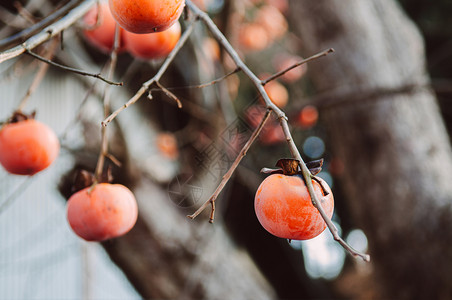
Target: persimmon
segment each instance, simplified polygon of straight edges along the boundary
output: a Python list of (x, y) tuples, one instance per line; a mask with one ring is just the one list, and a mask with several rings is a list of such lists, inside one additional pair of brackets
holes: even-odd
[[(111, 52), (114, 46), (115, 30), (117, 23), (113, 17), (106, 1), (102, 1), (100, 4), (95, 6), (85, 14), (83, 21), (86, 27), (83, 33), (87, 41), (96, 48), (105, 53)], [(125, 51), (123, 33), (124, 35), (124, 30), (120, 27), (120, 47), (117, 51)], [(99, 12), (97, 11), (99, 6)], [(99, 17), (99, 23), (97, 22)]]
[(57, 136), (51, 128), (44, 124), (33, 119), (28, 119), (22, 121), (6, 124), (0, 130), (0, 162), (9, 173), (20, 175), (33, 175), (47, 168), (55, 160), (59, 153), (60, 145)]
[(178, 21), (167, 30), (160, 32), (144, 34), (138, 34), (125, 31), (124, 36), (127, 48), (127, 49), (133, 56), (142, 59), (156, 59), (165, 57), (174, 49), (181, 35), (181, 27)]
[(310, 128), (316, 124), (318, 120), (319, 115), (318, 111), (316, 107), (312, 105), (306, 105), (300, 112), (298, 116), (298, 122), (302, 127), (306, 128)]
[(147, 33), (164, 31), (173, 25), (179, 18), (185, 5), (185, 0), (180, 0), (109, 0), (109, 5), (113, 16), (120, 25), (127, 31), (135, 33)]
[(239, 38), (238, 40), (240, 44), (245, 50), (252, 51), (258, 51), (262, 50), (268, 46), (269, 42), (269, 38), (266, 29), (262, 25), (255, 23), (247, 23), (249, 24), (244, 24), (240, 27), (239, 34)]
[(133, 227), (136, 222), (138, 214), (138, 209), (136, 200), (132, 192), (125, 186), (118, 184), (100, 183), (92, 187), (88, 187), (77, 192), (70, 197), (67, 203), (67, 218), (70, 225), (74, 232), (80, 237), (88, 241), (101, 241), (120, 236), (125, 234)]
[[(269, 176), (262, 182), (257, 191), (255, 197), (255, 211), (260, 224), (269, 232), (277, 237), (294, 240), (305, 240), (313, 238), (317, 236), (325, 230), (326, 224), (318, 211), (312, 204), (311, 199), (306, 186), (300, 175), (292, 175), (274, 174)], [(312, 180), (312, 182), (316, 196), (329, 218), (333, 216), (334, 204), (333, 194), (326, 183), (321, 178), (322, 187), (316, 180)], [(326, 189), (326, 191), (323, 190), (322, 186)]]

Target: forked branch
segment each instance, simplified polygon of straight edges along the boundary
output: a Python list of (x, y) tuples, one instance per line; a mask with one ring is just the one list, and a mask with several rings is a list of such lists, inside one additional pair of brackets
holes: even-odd
[[(57, 21), (50, 25), (46, 27), (38, 33), (34, 35), (29, 38), (23, 43), (19, 45), (1, 52), (0, 53), (0, 63), (16, 57), (22, 54), (28, 50), (31, 50), (53, 37), (57, 35), (62, 31), (70, 27), (87, 12), (94, 4), (97, 0), (86, 0), (81, 2), (81, 4), (76, 7), (71, 9), (69, 13)], [(73, 2), (78, 2), (76, 1), (70, 1)]]
[(210, 205), (212, 208), (209, 220), (210, 223), (213, 223), (214, 219), (215, 206), (215, 202), (221, 192), (233, 174), (243, 158), (245, 157), (249, 149), (253, 143), (259, 135), (271, 114), (271, 110), (267, 109), (266, 113), (263, 118), (259, 125), (253, 132), (249, 139), (242, 148), (232, 165), (225, 175), (223, 176), (222, 180), (217, 188), (208, 200), (193, 214), (188, 216), (191, 220), (192, 219), (196, 218), (204, 209)]
[(124, 110), (131, 105), (135, 103), (140, 99), (142, 95), (146, 93), (154, 83), (158, 82), (166, 71), (168, 67), (171, 63), (176, 55), (180, 50), (184, 44), (185, 44), (193, 30), (193, 23), (190, 23), (182, 35), (178, 42), (174, 48), (168, 56), (160, 68), (156, 75), (149, 80), (142, 84), (142, 86), (131, 99), (129, 99), (126, 103), (111, 114), (102, 122), (102, 126), (106, 126), (120, 113)]
[[(269, 98), (264, 88), (264, 84), (248, 67), (242, 60), (235, 50), (208, 15), (201, 10), (189, 0), (186, 0), (186, 4), (196, 17), (203, 21), (214, 37), (223, 47), (230, 56), (238, 68), (242, 70), (253, 83), (264, 100), (267, 109), (272, 110), (278, 117), (291, 153), (294, 158), (299, 161), (303, 177), (305, 181), (313, 204), (318, 210), (334, 237), (351, 255), (361, 258), (366, 261), (370, 261), (370, 256), (357, 251), (347, 244), (338, 234), (337, 229), (326, 214), (321, 205), (316, 205), (319, 203), (312, 184), (312, 176), (309, 170), (305, 164), (295, 144), (289, 129), (288, 120), (284, 112), (277, 107)], [(324, 56), (325, 52), (318, 54), (318, 57)], [(328, 50), (326, 51), (329, 53), (332, 51)], [(212, 209), (214, 209), (214, 205), (212, 205)]]

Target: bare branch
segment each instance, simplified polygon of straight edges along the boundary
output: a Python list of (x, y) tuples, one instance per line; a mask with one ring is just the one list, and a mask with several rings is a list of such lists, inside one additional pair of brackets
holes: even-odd
[(157, 81), (155, 83), (168, 97), (172, 99), (176, 102), (179, 109), (182, 108), (182, 104), (180, 100), (178, 99), (176, 95), (175, 95), (161, 84), (159, 83), (161, 82)]
[(86, 0), (81, 2), (72, 0), (70, 3), (80, 3), (77, 7), (73, 8), (72, 4), (69, 9), (65, 10), (65, 13), (70, 9), (69, 13), (61, 19), (46, 27), (41, 31), (35, 35), (30, 37), (22, 44), (9, 49), (2, 52), (0, 52), (0, 63), (8, 60), (18, 56), (22, 54), (28, 50), (31, 50), (44, 42), (57, 35), (63, 30), (68, 28), (72, 25), (88, 11), (94, 4), (97, 0)]
[(326, 50), (312, 56), (308, 58), (302, 60), (279, 72), (274, 74), (266, 79), (261, 81), (263, 86), (265, 85), (269, 82), (281, 76), (282, 76), (289, 71), (299, 66), (327, 55), (334, 52), (334, 48), (331, 48)]
[(253, 132), (249, 139), (243, 147), (230, 168), (227, 173), (223, 176), (222, 180), (217, 188), (211, 196), (196, 212), (191, 215), (187, 216), (188, 218), (193, 219), (197, 217), (207, 206), (211, 205), (212, 210), (210, 216), (209, 222), (213, 223), (214, 220), (215, 202), (217, 198), (233, 174), (243, 158), (246, 156), (247, 152), (255, 140), (259, 135), (261, 131), (271, 114), (271, 110), (267, 109), (266, 113), (263, 118), (259, 125)]
[(99, 74), (90, 73), (85, 71), (65, 66), (52, 61), (38, 55), (38, 54), (34, 53), (30, 50), (26, 50), (26, 52), (25, 53), (39, 60), (48, 64), (62, 69), (66, 71), (72, 72), (80, 75), (93, 77), (101, 80), (111, 85), (122, 86), (123, 84), (122, 82), (118, 83), (112, 81), (105, 78)]
[(78, 0), (72, 0), (55, 12), (46, 18), (35, 24), (31, 26), (26, 28), (20, 32), (4, 39), (0, 40), (0, 48), (1, 48), (10, 44), (18, 41), (28, 36), (34, 32), (50, 24), (54, 23), (57, 19), (61, 17), (67, 13), (82, 1)]
[(142, 84), (142, 86), (131, 99), (111, 114), (102, 122), (102, 126), (106, 126), (120, 113), (124, 110), (131, 105), (137, 102), (146, 91), (148, 91), (151, 85), (156, 82), (159, 81), (176, 55), (180, 50), (187, 40), (193, 30), (193, 23), (190, 23), (184, 32), (176, 45), (164, 62), (155, 76), (146, 82)]
[[(101, 125), (101, 148), (98, 160), (95, 171), (95, 181), (99, 182), (102, 177), (102, 173), (104, 165), (105, 159), (108, 155), (108, 143), (107, 128)], [(110, 55), (110, 62), (107, 76), (109, 79), (113, 77), (114, 73), (117, 63), (117, 55), (120, 43), (120, 29), (119, 25), (116, 25), (115, 30), (114, 43), (113, 48)], [(111, 90), (109, 85), (105, 86), (103, 101), (104, 117), (108, 116), (110, 111), (110, 92)]]
[(206, 83), (197, 85), (193, 85), (178, 87), (168, 87), (167, 89), (172, 91), (173, 90), (193, 89), (198, 88), (200, 89), (208, 87), (218, 83), (224, 80), (230, 76), (239, 72), (240, 70), (241, 69), (237, 68), (236, 69), (218, 78)]
[[(358, 252), (348, 245), (337, 235), (337, 230), (332, 222), (325, 213), (321, 205), (317, 205), (318, 200), (313, 188), (312, 181), (312, 176), (309, 170), (305, 164), (297, 148), (291, 135), (286, 115), (272, 102), (265, 91), (263, 83), (258, 78), (247, 66), (241, 59), (235, 50), (208, 15), (202, 11), (190, 0), (186, 0), (186, 4), (196, 17), (202, 20), (213, 35), (231, 57), (237, 66), (239, 68), (246, 74), (255, 86), (262, 97), (268, 109), (273, 110), (278, 117), (292, 156), (300, 162), (301, 170), (313, 204), (318, 210), (330, 230), (335, 238), (342, 246), (347, 245), (344, 247), (351, 255), (361, 257), (364, 261), (370, 261), (370, 256)], [(211, 208), (214, 208), (213, 203)]]

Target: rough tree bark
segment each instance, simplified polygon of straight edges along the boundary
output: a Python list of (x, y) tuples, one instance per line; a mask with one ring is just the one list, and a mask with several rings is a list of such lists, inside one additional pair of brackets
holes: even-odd
[(396, 299), (451, 299), (452, 287), (449, 274), (452, 267), (452, 164), (450, 143), (434, 95), (428, 86), (422, 37), (414, 25), (403, 13), (398, 5), (392, 0), (318, 0), (291, 0), (291, 18), (295, 33), (300, 36), (306, 53), (314, 53), (330, 47), (336, 48), (335, 54), (310, 65), (310, 74), (319, 94), (318, 104), (331, 139), (330, 150), (346, 164), (342, 181), (355, 222), (367, 235), (378, 282), (385, 297)]

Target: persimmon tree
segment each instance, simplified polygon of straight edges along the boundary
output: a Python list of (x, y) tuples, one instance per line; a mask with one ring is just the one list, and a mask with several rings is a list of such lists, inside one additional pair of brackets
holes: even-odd
[[(178, 15), (160, 27), (160, 23), (147, 24), (134, 20), (133, 11), (127, 7), (128, 1), (110, 1), (114, 16), (129, 33), (116, 26), (113, 39), (109, 38), (100, 47), (110, 57), (100, 73), (86, 71), (86, 66), (73, 60), (64, 59), (64, 49), (58, 50), (55, 45), (66, 46), (63, 33), (68, 31), (92, 9), (97, 7), (97, 13), (107, 6), (88, 0), (69, 2), (35, 24), (1, 41), (0, 63), (29, 56), (43, 63), (35, 85), (44, 80), (47, 66), (76, 74), (87, 86), (88, 95), (95, 94), (102, 99), (103, 119), (97, 123), (101, 138), (96, 161), (92, 160), (82, 167), (93, 171), (91, 175), (77, 169), (76, 183), (63, 182), (61, 190), (68, 197), (75, 191), (87, 188), (87, 195), (98, 184), (112, 180), (131, 185), (139, 204), (139, 214), (137, 224), (131, 232), (123, 237), (102, 244), (144, 297), (174, 298), (179, 297), (218, 298), (235, 288), (234, 295), (238, 297), (253, 293), (258, 298), (271, 298), (273, 293), (267, 283), (262, 279), (249, 259), (241, 260), (240, 256), (229, 243), (228, 233), (221, 231), (207, 239), (201, 237), (206, 225), (198, 221), (189, 222), (188, 228), (179, 228), (188, 221), (179, 212), (187, 213), (189, 219), (208, 219), (212, 224), (223, 192), (239, 169), (242, 161), (259, 138), (264, 143), (286, 142), (285, 150), (291, 157), (291, 165), (278, 164), (278, 169), (263, 168), (263, 173), (286, 173), (289, 167), (291, 174), (303, 178), (298, 183), (305, 184), (309, 197), (319, 228), (327, 227), (337, 242), (356, 259), (370, 261), (370, 256), (354, 249), (343, 240), (331, 219), (331, 209), (325, 212), (320, 198), (331, 193), (317, 174), (321, 169), (323, 160), (305, 163), (293, 136), (293, 115), (301, 128), (311, 128), (317, 122), (320, 105), (314, 102), (294, 113), (284, 109), (291, 96), (279, 81), (294, 82), (304, 75), (307, 64), (317, 65), (329, 55), (328, 63), (334, 62), (338, 55), (330, 55), (335, 47), (321, 29), (315, 30), (316, 21), (303, 30), (303, 20), (294, 21), (295, 27), (301, 33), (307, 59), (294, 55), (279, 56), (278, 71), (259, 74), (244, 58), (244, 53), (265, 50), (271, 42), (286, 34), (288, 24), (280, 11), (284, 9), (289, 16), (289, 8), (259, 1), (231, 2), (226, 5), (225, 23), (218, 16), (215, 20), (190, 0), (185, 0), (185, 9), (180, 20), (183, 30), (179, 27), (171, 38), (163, 35), (171, 31), (184, 6), (178, 0), (174, 7)], [(222, 135), (228, 130), (227, 123), (239, 114), (248, 113), (249, 133), (236, 135), (239, 139), (222, 141), (232, 149), (226, 168), (221, 169), (208, 192), (196, 200), (196, 206), (189, 205), (192, 211), (171, 208), (160, 199), (152, 203), (142, 200), (147, 192), (163, 199), (159, 178), (172, 167), (164, 167), (143, 178), (145, 166), (134, 160), (133, 137), (140, 124), (128, 117), (146, 98), (177, 107), (171, 118), (183, 117), (185, 124), (178, 137), (162, 132), (156, 146), (173, 168), (180, 154), (177, 147), (184, 143), (194, 145), (211, 133), (204, 128), (211, 126), (216, 134)], [(222, 287), (212, 283), (215, 279), (194, 278), (183, 288), (179, 287), (188, 275), (187, 265), (192, 265), (194, 269), (213, 268), (215, 272), (244, 273), (248, 275), (247, 286), (230, 276)], [(226, 243), (216, 256), (223, 255), (233, 262), (227, 266), (220, 266), (213, 260), (206, 260), (202, 254), (197, 254), (190, 242), (196, 240), (205, 246), (222, 239)], [(103, 19), (113, 20), (102, 14), (93, 13), (82, 26), (89, 42), (98, 47), (94, 41), (106, 38), (102, 32), (96, 37), (95, 30), (100, 30)], [(237, 95), (237, 82), (247, 81), (255, 90), (244, 107), (233, 107), (230, 102), (231, 95)], [(194, 157), (198, 163), (196, 171), (202, 174), (211, 173), (213, 167), (205, 157)], [(121, 68), (129, 64), (119, 56), (120, 50), (126, 50), (138, 59), (120, 76)], [(146, 59), (155, 59), (150, 64), (154, 74), (136, 80)], [(116, 153), (111, 132), (127, 146), (127, 151)], [(112, 88), (127, 89), (124, 98), (113, 97)], [(149, 48), (145, 42), (151, 43), (169, 43), (163, 50)], [(322, 77), (328, 68), (324, 67), (314, 77), (316, 84), (322, 86)], [(203, 73), (209, 63), (221, 67), (207, 76)], [(323, 20), (337, 20), (333, 12), (321, 11)], [(298, 11), (311, 8), (305, 3), (289, 3)], [(184, 170), (193, 169), (193, 158), (187, 149), (185, 156), (192, 160)], [(209, 104), (207, 98), (218, 97), (218, 105)], [(365, 218), (365, 206), (361, 206), (357, 217)], [(252, 7), (250, 15), (229, 13), (233, 11), (247, 11)], [(180, 174), (169, 171), (180, 186)], [(204, 152), (210, 155), (215, 149), (205, 147)], [(182, 197), (178, 205), (194, 197)], [(342, 157), (347, 167), (354, 163)], [(340, 77), (350, 81), (355, 74), (351, 75)], [(167, 257), (164, 263), (158, 260), (159, 255)], [(316, 193), (314, 186), (320, 187), (324, 192)], [(158, 278), (165, 278), (167, 282), (160, 285)], [(352, 173), (359, 178), (360, 168)], [(151, 249), (156, 258), (148, 258)], [(25, 107), (25, 101), (20, 104), (19, 111)], [(151, 285), (146, 284), (149, 278), (154, 278)], [(174, 195), (169, 183), (168, 194)], [(84, 117), (76, 115), (77, 123)], [(339, 53), (346, 58), (351, 53)], [(233, 25), (244, 23), (239, 29)], [(170, 260), (171, 267), (163, 267)], [(183, 232), (174, 236), (174, 230)], [(376, 222), (371, 228), (379, 228)], [(200, 215), (207, 210), (209, 215)], [(135, 261), (127, 258), (137, 257)], [(166, 183), (171, 176), (166, 176)]]

